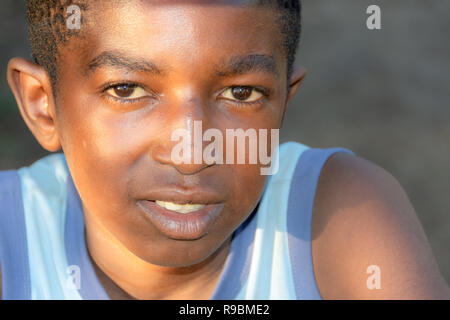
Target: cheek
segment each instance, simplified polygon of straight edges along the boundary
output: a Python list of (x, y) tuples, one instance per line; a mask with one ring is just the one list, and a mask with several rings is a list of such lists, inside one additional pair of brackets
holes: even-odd
[(133, 160), (133, 157), (139, 145), (138, 136), (133, 130), (133, 126), (130, 121), (125, 121), (120, 117), (115, 116), (100, 108), (91, 107), (93, 104), (88, 103), (70, 104), (71, 108), (65, 114), (63, 118), (64, 128), (63, 140), (62, 144), (67, 160), (71, 162), (72, 167), (82, 169), (84, 175), (98, 178), (103, 174), (104, 178), (108, 178), (108, 173), (114, 174), (120, 168), (126, 167), (126, 164)]
[(267, 180), (267, 176), (261, 175), (260, 172), (259, 166), (255, 165), (236, 165), (237, 168), (234, 169), (233, 176), (236, 177), (233, 181), (232, 185), (230, 185), (230, 190), (234, 190), (230, 195), (230, 202), (233, 211), (238, 213), (241, 217), (249, 215), (258, 202), (264, 190), (265, 184)]
[(63, 120), (64, 130), (62, 143), (65, 156), (74, 182), (84, 203), (91, 211), (102, 213), (123, 211), (123, 205), (128, 201), (127, 193), (128, 175), (127, 170), (130, 166), (131, 157), (134, 146), (132, 140), (128, 138), (127, 129), (122, 127), (105, 117), (101, 118), (92, 111), (84, 112), (68, 112)]

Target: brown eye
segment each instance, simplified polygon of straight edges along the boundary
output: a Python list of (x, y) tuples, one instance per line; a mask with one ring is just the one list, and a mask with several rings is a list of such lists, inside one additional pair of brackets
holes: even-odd
[(253, 87), (249, 86), (233, 86), (235, 87), (230, 87), (225, 90), (222, 94), (223, 97), (229, 100), (234, 101), (237, 103), (243, 102), (246, 103), (251, 103), (256, 102), (261, 99), (263, 95), (261, 92)]
[(114, 92), (118, 97), (125, 98), (131, 96), (135, 90), (136, 87), (131, 85), (123, 84), (124, 85), (120, 85), (113, 87)]
[(109, 95), (117, 99), (120, 99), (126, 101), (134, 101), (138, 99), (151, 96), (147, 91), (140, 86), (135, 84), (129, 84), (123, 83), (125, 84), (120, 84), (109, 87), (105, 92)]
[(232, 87), (231, 91), (234, 98), (238, 99), (239, 100), (245, 100), (249, 98), (250, 97), (253, 90), (253, 88), (246, 86), (241, 86), (237, 87)]

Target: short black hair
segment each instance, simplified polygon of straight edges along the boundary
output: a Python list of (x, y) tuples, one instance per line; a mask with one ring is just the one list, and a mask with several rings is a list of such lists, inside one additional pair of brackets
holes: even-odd
[[(66, 27), (67, 9), (70, 5), (74, 4), (79, 6), (81, 10), (88, 10), (88, 0), (27, 0), (27, 15), (29, 40), (34, 61), (45, 68), (50, 77), (54, 94), (57, 94), (58, 70), (58, 47), (65, 44), (72, 36), (80, 36), (80, 31), (75, 29), (71, 30)], [(277, 21), (284, 39), (283, 49), (287, 60), (287, 75), (289, 80), (291, 76), (296, 54), (300, 39), (301, 27), (301, 4), (300, 0), (257, 0), (257, 5), (267, 5), (276, 9), (279, 13)]]

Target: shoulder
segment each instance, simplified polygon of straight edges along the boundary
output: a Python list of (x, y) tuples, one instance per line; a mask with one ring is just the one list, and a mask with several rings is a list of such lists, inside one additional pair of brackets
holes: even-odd
[[(384, 169), (363, 158), (343, 152), (338, 152), (329, 157), (322, 169), (316, 191), (312, 223), (312, 250), (314, 270), (317, 284), (323, 298), (327, 299), (397, 299), (450, 298), (448, 288), (439, 271), (423, 230), (409, 199), (397, 180)], [(368, 282), (378, 280), (376, 287)]]
[(9, 170), (5, 171), (0, 171), (0, 299), (2, 299), (2, 277), (1, 262), (5, 259), (4, 254), (5, 248), (3, 247), (8, 245), (4, 238), (7, 232), (10, 227), (8, 224), (9, 220), (6, 215), (11, 212), (15, 211), (15, 206), (18, 200), (16, 195), (19, 187), (19, 179), (16, 170)]
[(2, 280), (1, 265), (1, 261), (3, 258), (3, 250), (2, 246), (4, 241), (2, 238), (3, 232), (3, 228), (7, 227), (3, 221), (5, 213), (4, 211), (11, 209), (9, 205), (5, 202), (11, 198), (11, 192), (13, 192), (14, 186), (14, 178), (17, 174), (15, 170), (9, 170), (5, 171), (0, 171), (0, 300), (2, 297)]
[[(0, 171), (0, 261), (6, 276), (11, 268), (6, 268), (7, 265), (14, 266), (14, 271), (17, 276), (23, 271), (22, 259), (26, 256), (26, 233), (26, 225), (24, 207), (36, 208), (36, 212), (40, 212), (50, 207), (54, 208), (57, 199), (58, 204), (63, 205), (65, 197), (64, 188), (68, 173), (67, 166), (63, 154), (51, 154), (36, 161), (29, 166), (20, 168), (16, 170)], [(0, 265), (0, 298), (2, 298), (2, 293), (3, 285), (7, 286), (11, 282), (6, 279), (2, 284), (2, 271)], [(47, 202), (47, 199), (53, 202), (50, 206)], [(48, 220), (44, 223), (48, 226)]]

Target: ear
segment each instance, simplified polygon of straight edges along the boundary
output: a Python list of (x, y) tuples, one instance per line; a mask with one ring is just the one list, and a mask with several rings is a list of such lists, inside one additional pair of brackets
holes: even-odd
[(290, 102), (297, 92), (301, 85), (306, 75), (306, 70), (304, 67), (300, 66), (295, 66), (294, 64), (292, 74), (290, 80), (289, 86), (289, 90), (286, 99), (286, 108), (288, 107)]
[(44, 68), (25, 59), (21, 58), (12, 58), (8, 64), (7, 79), (10, 87), (14, 95), (21, 114), (25, 122), (30, 130), (42, 147), (49, 151), (57, 151), (61, 147), (55, 124), (55, 106), (50, 79)]

